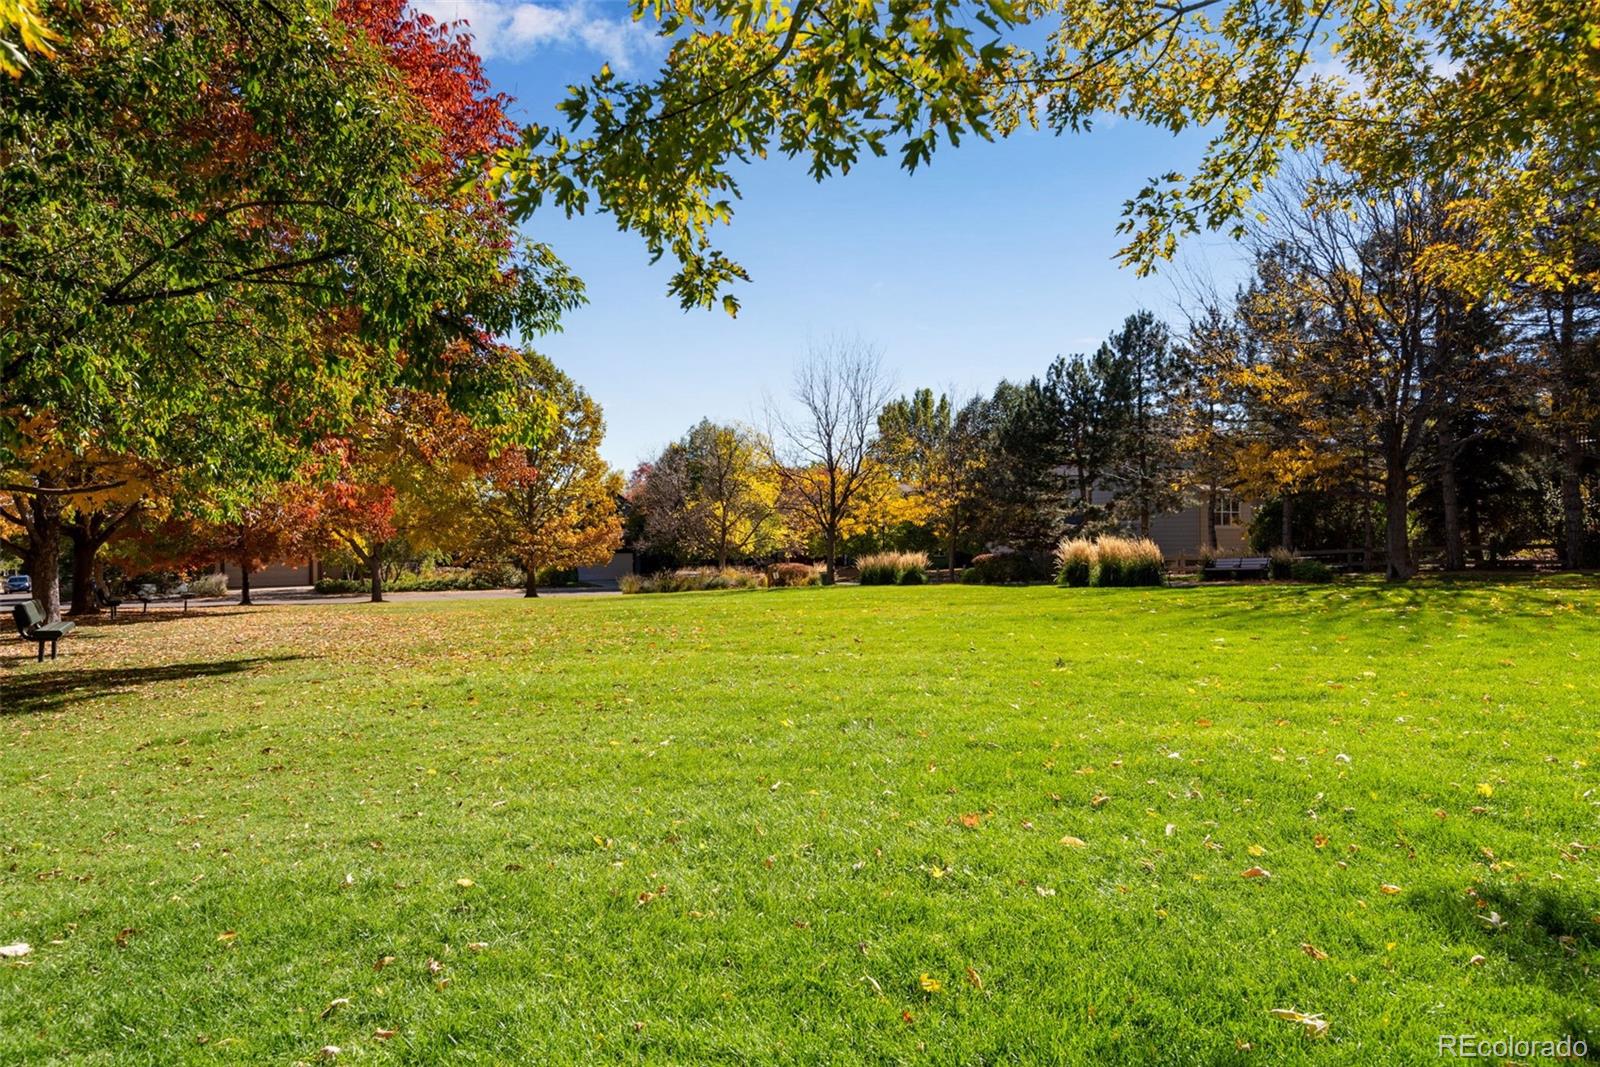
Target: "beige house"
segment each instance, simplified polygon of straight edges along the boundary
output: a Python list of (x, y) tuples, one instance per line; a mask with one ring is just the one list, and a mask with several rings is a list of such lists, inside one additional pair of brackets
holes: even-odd
[[(1161, 547), (1164, 558), (1170, 563), (1196, 560), (1205, 542), (1206, 507), (1202, 503), (1151, 516), (1149, 537)], [(1236, 556), (1251, 554), (1246, 539), (1248, 527), (1254, 513), (1255, 503), (1223, 490), (1219, 497), (1214, 517), (1217, 553), (1222, 556)], [(1110, 491), (1095, 488), (1091, 493), (1092, 503), (1103, 506), (1112, 503), (1114, 496)], [(1130, 526), (1129, 534), (1136, 532), (1136, 524), (1124, 524)]]
[[(1196, 560), (1205, 542), (1206, 507), (1202, 504), (1153, 516), (1150, 525), (1150, 538), (1160, 546), (1167, 561)], [(1220, 498), (1214, 517), (1217, 553), (1224, 556), (1246, 555), (1251, 553), (1245, 537), (1253, 514), (1254, 504), (1226, 492)]]

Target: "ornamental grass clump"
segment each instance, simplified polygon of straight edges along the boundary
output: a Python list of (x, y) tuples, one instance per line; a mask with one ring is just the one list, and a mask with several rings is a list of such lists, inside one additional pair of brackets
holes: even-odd
[(928, 555), (923, 552), (885, 552), (860, 557), (857, 563), (860, 585), (906, 585), (923, 584), (929, 563)]
[(723, 589), (764, 588), (768, 584), (765, 572), (749, 568), (685, 568), (648, 577), (629, 575), (619, 580), (619, 588), (624, 593), (664, 593)]
[(1084, 587), (1090, 585), (1094, 575), (1097, 554), (1094, 543), (1084, 538), (1065, 538), (1057, 546), (1055, 552), (1057, 567), (1057, 584), (1067, 587)]
[(1104, 536), (1095, 543), (1096, 566), (1093, 584), (1103, 587), (1150, 586), (1163, 584), (1165, 573), (1164, 559), (1159, 545), (1149, 539)]

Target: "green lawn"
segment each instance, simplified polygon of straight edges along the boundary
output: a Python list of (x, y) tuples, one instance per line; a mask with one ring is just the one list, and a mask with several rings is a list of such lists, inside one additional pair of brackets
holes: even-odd
[[(1600, 1038), (1600, 852), (1600, 676), (1600, 589), (1590, 580), (1522, 584), (1093, 590), (954, 587), (839, 589), (263, 609), (86, 628), (41, 668), (14, 642), (0, 654), (0, 943), (31, 942), (31, 955), (0, 962), (0, 1062), (294, 1062), (339, 1045), (338, 1062), (1229, 1063), (1434, 1061), (1438, 1033)], [(1320, 1013), (1331, 1025), (1320, 1039), (1270, 1011)]]

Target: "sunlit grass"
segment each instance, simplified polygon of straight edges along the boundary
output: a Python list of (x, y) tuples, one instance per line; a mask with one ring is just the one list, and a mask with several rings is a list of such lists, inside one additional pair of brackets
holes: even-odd
[[(954, 586), (820, 589), (258, 610), (85, 629), (41, 668), (15, 643), (0, 657), (0, 943), (31, 943), (23, 959), (0, 961), (0, 1061), (307, 1062), (336, 1045), (341, 1059), (542, 1063), (581, 1061), (1248, 1063), (1432, 1059), (1438, 1033), (1593, 1036), (1600, 898), (1595, 764), (1600, 757), (1600, 592), (1589, 582), (1539, 584), (1086, 590)], [(1320, 1014), (1331, 1026), (1317, 1039), (1271, 1009)]]

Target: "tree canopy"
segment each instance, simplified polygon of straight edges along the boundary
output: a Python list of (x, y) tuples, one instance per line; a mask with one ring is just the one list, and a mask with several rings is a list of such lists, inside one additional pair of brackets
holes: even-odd
[[(909, 171), (929, 162), (939, 147), (1041, 125), (1058, 133), (1084, 130), (1103, 117), (1128, 118), (1171, 131), (1204, 130), (1210, 138), (1195, 169), (1155, 174), (1125, 205), (1123, 261), (1144, 272), (1175, 252), (1180, 237), (1207, 228), (1241, 233), (1254, 216), (1253, 198), (1289, 157), (1308, 149), (1327, 154), (1358, 183), (1383, 183), (1403, 174), (1458, 175), (1474, 192), (1451, 205), (1452, 213), (1478, 223), (1494, 239), (1474, 250), (1441, 244), (1433, 263), (1473, 290), (1493, 289), (1513, 277), (1563, 285), (1594, 269), (1581, 263), (1575, 248), (1600, 227), (1594, 162), (1600, 143), (1600, 8), (1556, 0), (1419, 0), (1401, 5), (1340, 0), (1309, 6), (1300, 0), (768, 0), (631, 0), (636, 17), (656, 19), (672, 46), (658, 74), (633, 82), (606, 66), (563, 101), (564, 127), (531, 125), (493, 168), (521, 212), (549, 203), (573, 213), (597, 207), (643, 237), (651, 253), (679, 261), (670, 289), (687, 306), (738, 306), (729, 284), (748, 278), (745, 269), (717, 248), (711, 230), (732, 217), (737, 165), (773, 154), (804, 158), (816, 179), (848, 170), (865, 155), (895, 155)], [(1360, 185), (1321, 191), (1335, 201)]]

